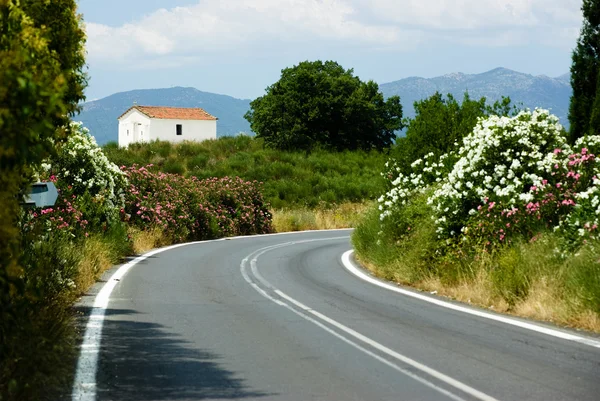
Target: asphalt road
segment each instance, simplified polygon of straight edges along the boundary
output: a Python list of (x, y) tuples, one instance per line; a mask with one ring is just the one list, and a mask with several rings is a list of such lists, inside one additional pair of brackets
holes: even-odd
[(93, 397), (98, 400), (186, 400), (221, 399), (282, 400), (600, 400), (600, 348), (565, 340), (437, 306), (380, 288), (357, 278), (343, 267), (340, 258), (350, 247), (349, 231), (331, 231), (235, 239), (189, 245), (157, 254), (139, 263), (117, 282), (106, 308)]

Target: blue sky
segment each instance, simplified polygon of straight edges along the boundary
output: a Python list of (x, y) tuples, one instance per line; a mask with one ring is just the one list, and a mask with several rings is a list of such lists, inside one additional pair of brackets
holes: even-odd
[(335, 60), (347, 68), (352, 68), (361, 79), (384, 83), (412, 76), (432, 77), (454, 72), (479, 73), (498, 67), (504, 67), (535, 75), (557, 76), (568, 72), (571, 62), (571, 54), (581, 27), (581, 0), (111, 0), (78, 0), (79, 10), (83, 15), (88, 37), (87, 47), (90, 83), (86, 93), (89, 100), (132, 89), (190, 86), (205, 91), (225, 94), (240, 98), (254, 98), (263, 94), (266, 87), (279, 79), (281, 69), (292, 66), (303, 60)]

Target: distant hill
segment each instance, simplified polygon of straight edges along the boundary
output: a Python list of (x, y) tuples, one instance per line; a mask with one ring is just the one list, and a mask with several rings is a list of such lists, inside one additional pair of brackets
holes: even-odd
[(91, 133), (101, 145), (111, 141), (118, 141), (118, 123), (117, 118), (136, 102), (140, 105), (157, 106), (188, 107), (201, 107), (211, 114), (219, 118), (217, 125), (217, 136), (235, 135), (241, 132), (250, 133), (250, 126), (243, 116), (248, 111), (250, 100), (237, 99), (229, 96), (203, 92), (193, 88), (173, 87), (175, 88), (139, 90), (117, 93), (102, 99), (84, 103), (82, 112), (73, 119), (83, 122), (85, 126), (89, 128)]
[[(568, 73), (556, 78), (529, 75), (502, 68), (498, 68), (488, 72), (470, 75), (461, 73), (453, 73), (431, 79), (412, 77), (380, 85), (380, 89), (386, 97), (400, 95), (404, 110), (404, 115), (410, 117), (414, 116), (413, 102), (429, 97), (438, 91), (444, 95), (450, 93), (461, 101), (466, 90), (474, 100), (484, 96), (491, 102), (498, 100), (503, 96), (508, 96), (516, 103), (520, 103), (529, 108), (540, 107), (549, 109), (560, 118), (562, 124), (568, 127), (568, 110), (571, 94), (570, 77)], [(219, 118), (217, 126), (217, 137), (235, 135), (241, 132), (251, 133), (249, 124), (243, 117), (249, 108), (250, 100), (204, 92), (191, 88), (176, 87), (163, 89), (136, 90), (114, 94), (105, 98), (85, 103), (81, 114), (74, 119), (83, 121), (100, 145), (117, 139), (118, 127), (117, 118), (136, 102), (140, 105), (186, 107), (200, 107)]]
[(413, 103), (418, 100), (426, 98), (432, 95), (437, 91), (444, 95), (451, 93), (457, 100), (461, 100), (466, 90), (474, 100), (484, 96), (491, 102), (498, 100), (503, 96), (509, 96), (514, 103), (522, 103), (524, 107), (532, 108), (539, 107), (550, 109), (552, 113), (558, 116), (564, 126), (568, 126), (568, 110), (572, 90), (570, 84), (570, 75), (566, 74), (556, 78), (552, 78), (544, 76), (535, 76), (518, 72), (503, 68), (498, 68), (488, 72), (470, 75), (461, 73), (455, 73), (429, 79), (414, 77), (380, 85), (380, 89), (386, 97), (399, 94), (404, 108), (404, 116), (414, 117)]

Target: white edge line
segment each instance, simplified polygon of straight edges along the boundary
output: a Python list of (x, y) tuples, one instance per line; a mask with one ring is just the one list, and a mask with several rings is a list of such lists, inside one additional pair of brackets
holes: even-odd
[(229, 237), (212, 240), (183, 243), (169, 246), (153, 250), (135, 258), (117, 269), (104, 285), (96, 296), (86, 325), (77, 364), (71, 397), (72, 401), (96, 401), (96, 376), (98, 364), (99, 353), (101, 345), (103, 324), (110, 296), (116, 285), (131, 268), (151, 256), (174, 249), (185, 246), (223, 241), (295, 234), (328, 232), (337, 231), (349, 231), (353, 229), (333, 229), (331, 230), (313, 230), (256, 235)]
[[(323, 241), (328, 239), (314, 239), (316, 240), (296, 241), (269, 246), (256, 250), (244, 258), (240, 265), (240, 270), (243, 277), (249, 284), (263, 296), (280, 305), (285, 307), (306, 320), (312, 323), (357, 349), (392, 368), (456, 401), (464, 401), (462, 398), (399, 366), (376, 354), (323, 324), (319, 319), (330, 324), (343, 332), (392, 357), (453, 387), (482, 401), (499, 401), (494, 398), (459, 381), (405, 356), (400, 354), (340, 323), (303, 304), (274, 287), (260, 275), (256, 263), (258, 258), (265, 253), (278, 248), (302, 243)], [(318, 319), (313, 318), (283, 302), (271, 296), (261, 289), (250, 277), (246, 269), (247, 262), (251, 259), (251, 270), (257, 280), (282, 298), (293, 304), (304, 312), (309, 313)], [(339, 236), (328, 240), (340, 239)]]
[[(325, 331), (382, 363), (390, 367), (436, 391), (437, 391), (456, 401), (466, 401), (452, 393), (405, 369), (376, 354), (364, 347), (333, 330), (317, 320), (295, 309), (286, 303), (269, 295), (254, 283), (246, 271), (247, 258), (241, 262), (240, 268), (243, 278), (258, 292), (264, 297), (277, 304), (284, 307), (304, 319), (316, 325)], [(283, 298), (286, 299), (301, 309), (307, 311), (311, 311), (311, 309), (302, 304), (276, 289), (273, 291)], [(274, 248), (264, 250), (261, 254)], [(291, 242), (286, 245), (294, 244)]]
[[(497, 401), (496, 399), (457, 380), (452, 378), (425, 365), (401, 354), (342, 324), (297, 301), (281, 291), (275, 290), (276, 293), (283, 298), (294, 304), (298, 307), (361, 341), (382, 352), (439, 380), (449, 385), (481, 400), (488, 401)], [(435, 386), (438, 391), (441, 389)]]
[(447, 302), (403, 289), (376, 279), (366, 274), (352, 262), (351, 256), (355, 251), (349, 250), (342, 255), (342, 263), (347, 270), (359, 278), (370, 283), (395, 292), (449, 309), (500, 322), (544, 334), (558, 338), (575, 342), (598, 348), (600, 348), (600, 342), (592, 339), (584, 337), (522, 321), (477, 310)]

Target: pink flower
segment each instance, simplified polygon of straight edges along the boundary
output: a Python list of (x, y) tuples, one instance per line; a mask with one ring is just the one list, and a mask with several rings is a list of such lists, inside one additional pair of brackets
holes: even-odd
[(563, 151), (559, 148), (557, 148), (554, 150), (554, 154), (556, 155), (561, 153)]
[(582, 148), (581, 153), (583, 155), (585, 155), (588, 151), (588, 149), (586, 148)]
[(556, 188), (560, 188), (561, 187), (561, 183), (557, 183), (556, 186)]

